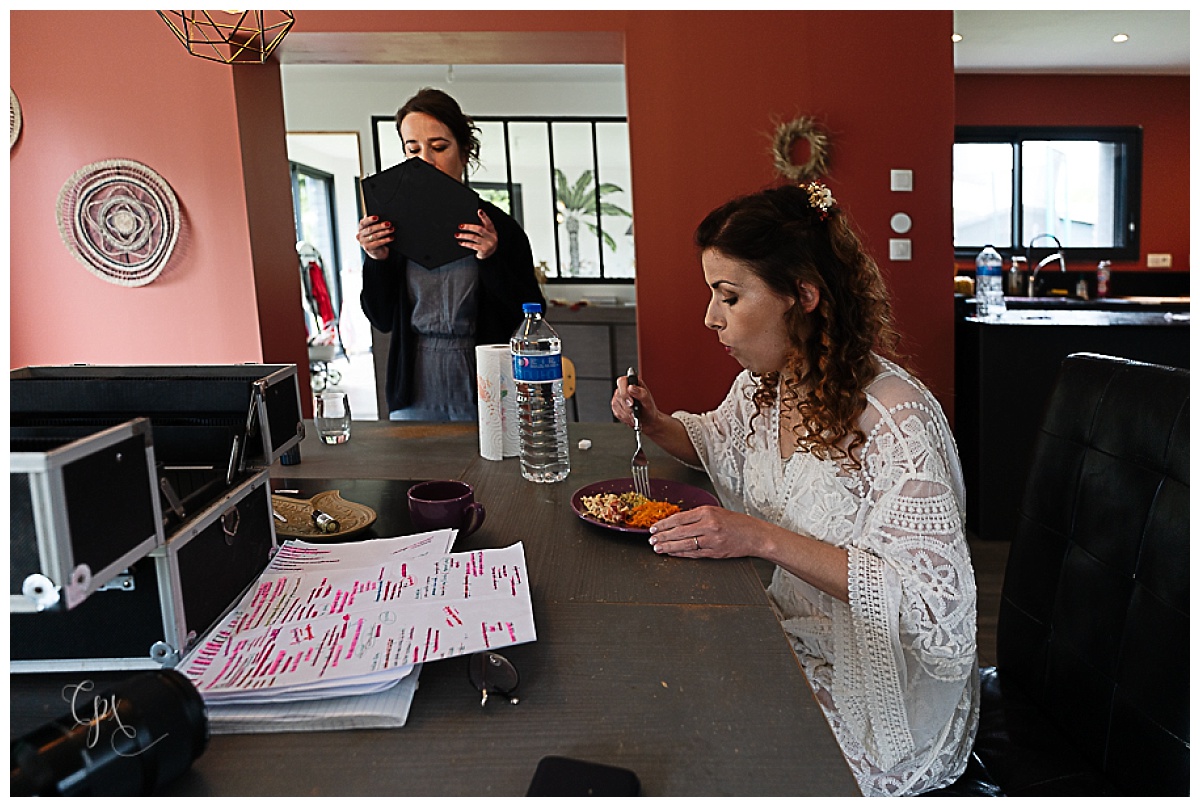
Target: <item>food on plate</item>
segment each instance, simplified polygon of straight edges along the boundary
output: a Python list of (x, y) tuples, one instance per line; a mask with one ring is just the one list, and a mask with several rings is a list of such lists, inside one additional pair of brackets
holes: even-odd
[(626, 522), (629, 526), (647, 528), (664, 518), (680, 511), (681, 508), (677, 505), (667, 502), (648, 500), (633, 508), (628, 517)]
[(621, 493), (623, 494), (605, 493), (581, 497), (582, 503), (588, 515), (606, 523), (641, 528), (647, 528), (663, 518), (680, 511), (680, 506), (669, 502), (653, 500), (634, 492)]
[(591, 496), (585, 496), (580, 499), (587, 514), (603, 522), (615, 524), (623, 523), (627, 509), (619, 495), (610, 493), (604, 493)]

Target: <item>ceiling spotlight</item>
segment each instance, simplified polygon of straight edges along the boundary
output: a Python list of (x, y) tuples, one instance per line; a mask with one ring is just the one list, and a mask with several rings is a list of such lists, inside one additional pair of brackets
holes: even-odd
[(957, 43), (962, 41), (963, 39), (962, 35), (958, 33), (953, 33), (951, 38), (953, 43)]
[(1114, 43), (1121, 43), (1125, 42), (1129, 40), (1129, 35), (1122, 33), (1118, 33), (1111, 38)]

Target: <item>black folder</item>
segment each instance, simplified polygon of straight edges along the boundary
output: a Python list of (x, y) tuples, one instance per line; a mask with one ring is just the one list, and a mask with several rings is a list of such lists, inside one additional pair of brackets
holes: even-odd
[(368, 214), (393, 223), (396, 235), (391, 246), (409, 259), (427, 268), (435, 268), (474, 253), (459, 244), (455, 237), (461, 223), (479, 224), (480, 199), (473, 190), (421, 159), (411, 158), (399, 164), (362, 180), (363, 201)]

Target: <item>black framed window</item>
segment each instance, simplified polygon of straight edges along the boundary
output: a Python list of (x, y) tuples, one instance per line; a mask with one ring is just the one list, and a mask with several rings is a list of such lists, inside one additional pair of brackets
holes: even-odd
[[(627, 120), (623, 117), (476, 116), (481, 141), (480, 168), (471, 171), (468, 182), (485, 199), (510, 213), (527, 232), (537, 265), (552, 282), (631, 283), (635, 272), (633, 242), (631, 182)], [(372, 116), (377, 171), (389, 168), (405, 158), (392, 116)]]
[(340, 261), (336, 231), (337, 213), (333, 174), (289, 160), (292, 186), (294, 218), (297, 242), (307, 242), (320, 257), (334, 311), (340, 311), (342, 299)]
[[(969, 258), (990, 243), (1002, 252), (1023, 254), (1037, 236), (1052, 235), (1062, 244), (1066, 259), (1135, 259), (1139, 257), (1142, 138), (1141, 127), (956, 127), (953, 165), (954, 246), (956, 257)], [(1036, 241), (1039, 248), (1053, 244), (1051, 238)]]

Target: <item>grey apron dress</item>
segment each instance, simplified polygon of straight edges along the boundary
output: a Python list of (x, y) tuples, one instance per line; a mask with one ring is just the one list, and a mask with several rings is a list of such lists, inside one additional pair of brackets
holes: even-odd
[(406, 274), (408, 294), (413, 303), (411, 326), (417, 337), (412, 401), (408, 407), (390, 412), (390, 420), (468, 421), (477, 420), (478, 408), (475, 389), (476, 366), (474, 344), (479, 266), (476, 257), (472, 254), (434, 269), (428, 269), (410, 260)]

